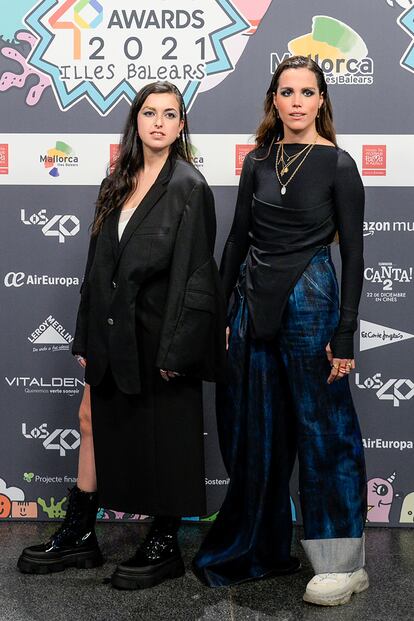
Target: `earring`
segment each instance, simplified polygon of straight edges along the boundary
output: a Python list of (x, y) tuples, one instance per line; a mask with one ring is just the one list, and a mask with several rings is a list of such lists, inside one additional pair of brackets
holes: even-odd
[(274, 110), (275, 110), (276, 118), (280, 118), (279, 115), (278, 109), (275, 107)]

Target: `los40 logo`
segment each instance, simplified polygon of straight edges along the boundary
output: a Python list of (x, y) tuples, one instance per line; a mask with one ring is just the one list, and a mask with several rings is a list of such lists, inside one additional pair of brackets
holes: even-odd
[(21, 222), (26, 225), (36, 225), (41, 227), (42, 233), (46, 236), (58, 237), (59, 243), (64, 243), (67, 237), (74, 237), (80, 230), (80, 220), (74, 215), (63, 215), (57, 214), (49, 218), (46, 214), (46, 209), (41, 209), (40, 211), (29, 216), (26, 216), (25, 209), (21, 209)]
[(38, 439), (43, 440), (43, 445), (46, 450), (58, 450), (61, 456), (65, 456), (67, 450), (73, 450), (79, 447), (80, 443), (80, 435), (78, 431), (74, 429), (64, 429), (60, 428), (50, 431), (47, 428), (47, 423), (44, 423), (36, 427), (29, 431), (27, 429), (26, 423), (22, 423), (22, 435), (28, 439)]
[(414, 396), (414, 383), (411, 379), (407, 378), (400, 379), (396, 378), (392, 378), (382, 382), (382, 373), (375, 373), (372, 377), (368, 377), (364, 380), (360, 379), (360, 375), (357, 371), (355, 375), (355, 383), (357, 388), (374, 390), (378, 399), (381, 400), (388, 400), (392, 401), (394, 407), (399, 407), (401, 401), (406, 401), (411, 400)]

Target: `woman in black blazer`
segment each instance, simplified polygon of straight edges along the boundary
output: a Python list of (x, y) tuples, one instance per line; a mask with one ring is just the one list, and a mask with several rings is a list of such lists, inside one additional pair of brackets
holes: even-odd
[(121, 511), (155, 516), (148, 535), (133, 557), (118, 566), (112, 577), (112, 584), (119, 588), (146, 587), (183, 574), (184, 568), (176, 538), (180, 516), (205, 514), (202, 400), (202, 380), (214, 381), (223, 378), (225, 362), (225, 307), (217, 269), (213, 256), (216, 226), (213, 195), (204, 178), (192, 165), (184, 103), (180, 92), (171, 83), (159, 82), (143, 87), (131, 106), (114, 171), (102, 182), (97, 202), (72, 351), (85, 369), (86, 389), (80, 413), (81, 433), (78, 485), (71, 491), (66, 518), (61, 527), (46, 544), (25, 548), (17, 564), (23, 572), (42, 573), (61, 570), (68, 566), (91, 567), (104, 562), (93, 530), (98, 505)]

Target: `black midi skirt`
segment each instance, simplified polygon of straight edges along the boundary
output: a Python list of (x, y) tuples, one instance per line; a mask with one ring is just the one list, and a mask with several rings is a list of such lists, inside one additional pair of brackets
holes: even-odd
[(178, 377), (167, 382), (162, 379), (154, 363), (158, 345), (158, 334), (142, 330), (139, 335), (141, 366), (140, 370), (143, 389), (140, 395), (128, 395), (119, 391), (109, 368), (101, 384), (91, 387), (91, 405), (96, 470), (100, 506), (118, 511), (151, 515), (194, 516), (206, 514), (203, 433), (202, 381), (186, 377)]

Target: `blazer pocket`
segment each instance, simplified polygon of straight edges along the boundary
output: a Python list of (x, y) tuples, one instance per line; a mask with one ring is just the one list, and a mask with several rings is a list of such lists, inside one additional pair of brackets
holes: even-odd
[(161, 227), (145, 226), (141, 226), (134, 232), (134, 236), (159, 236), (166, 235), (170, 232), (170, 227)]
[(215, 300), (214, 296), (208, 293), (203, 291), (191, 290), (187, 290), (184, 295), (183, 305), (185, 308), (192, 309), (214, 313), (215, 311)]

